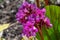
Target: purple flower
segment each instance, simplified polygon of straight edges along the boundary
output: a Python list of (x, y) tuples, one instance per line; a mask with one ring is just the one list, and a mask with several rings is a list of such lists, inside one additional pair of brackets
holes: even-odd
[(44, 7), (41, 11), (45, 14), (46, 10)]
[(50, 20), (46, 17), (44, 20), (45, 24), (48, 26), (52, 27), (52, 24), (50, 24)]
[[(52, 24), (50, 24), (50, 20), (45, 16), (45, 12), (46, 12), (45, 8), (41, 9), (38, 8), (35, 4), (31, 4), (25, 1), (24, 3), (23, 1), (23, 3), (20, 8), (19, 7), (17, 14), (16, 12), (16, 17), (17, 21), (21, 22), (21, 23), (23, 26), (23, 34), (27, 36), (27, 37), (32, 36), (36, 36), (36, 32), (38, 32), (38, 30), (35, 25), (37, 25), (37, 23), (40, 24), (40, 27), (43, 23), (44, 26), (46, 23), (46, 26), (52, 26)], [(42, 24), (41, 24), (41, 23), (42, 23)]]
[(28, 21), (25, 23), (25, 25), (30, 26), (34, 25), (32, 22)]
[(30, 25), (26, 26), (28, 25), (24, 26), (23, 33), (25, 35), (28, 37), (31, 36), (36, 36), (36, 32), (38, 32), (37, 28), (34, 27), (36, 26)]

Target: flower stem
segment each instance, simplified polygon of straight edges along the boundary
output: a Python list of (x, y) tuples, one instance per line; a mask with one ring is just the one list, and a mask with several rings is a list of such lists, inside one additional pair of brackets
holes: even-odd
[(37, 0), (36, 1), (37, 7), (40, 8), (40, 3), (39, 2), (41, 1)]
[(48, 0), (43, 0), (45, 1), (45, 5), (49, 5), (49, 4)]
[(39, 34), (41, 38), (41, 40), (45, 40), (44, 39), (41, 28), (38, 26), (37, 26)]
[[(45, 40), (44, 39), (41, 28), (38, 24), (37, 27), (39, 34), (41, 38), (41, 40)], [(36, 0), (37, 7), (40, 8), (40, 1), (38, 0)]]

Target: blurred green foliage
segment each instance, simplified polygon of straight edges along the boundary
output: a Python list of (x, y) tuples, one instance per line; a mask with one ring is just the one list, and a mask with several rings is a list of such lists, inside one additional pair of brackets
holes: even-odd
[[(46, 15), (49, 19), (50, 17), (50, 20), (53, 25), (53, 27), (48, 29), (43, 28), (42, 31), (43, 29), (44, 40), (60, 40), (60, 7), (55, 5), (52, 5), (44, 7), (46, 8)], [(38, 40), (40, 40), (39, 35), (37, 32), (37, 36)]]
[(2, 1), (4, 0), (0, 0), (0, 4)]

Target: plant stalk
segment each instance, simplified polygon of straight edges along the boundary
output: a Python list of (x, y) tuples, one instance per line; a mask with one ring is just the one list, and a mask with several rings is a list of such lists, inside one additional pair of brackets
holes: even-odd
[[(38, 32), (41, 38), (41, 40), (45, 40), (44, 39), (41, 28), (38, 24), (37, 26)], [(40, 7), (40, 0), (36, 0), (36, 4), (39, 9)]]
[(49, 5), (49, 1), (47, 0), (43, 0), (45, 1), (45, 5)]
[(39, 9), (40, 7), (40, 1), (38, 0), (36, 0), (36, 4)]
[(40, 35), (41, 39), (41, 40), (45, 40), (44, 39), (41, 28), (39, 27), (41, 26), (37, 26), (39, 35)]

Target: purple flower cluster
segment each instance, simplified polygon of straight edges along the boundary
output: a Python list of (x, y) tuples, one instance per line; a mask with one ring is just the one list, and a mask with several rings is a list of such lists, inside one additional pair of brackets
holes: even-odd
[(35, 25), (38, 24), (42, 25), (46, 24), (46, 26), (52, 26), (52, 24), (50, 24), (50, 20), (45, 16), (45, 12), (46, 12), (45, 8), (41, 9), (38, 8), (35, 4), (31, 4), (27, 2), (22, 2), (24, 3), (20, 6), (22, 7), (19, 7), (17, 14), (16, 12), (16, 17), (19, 22), (21, 22), (21, 23), (23, 26), (23, 34), (27, 36), (27, 37), (31, 36), (35, 36), (37, 34), (35, 33), (39, 31), (38, 30)]
[(37, 29), (32, 22), (28, 21), (26, 21), (28, 22), (24, 25), (23, 34), (27, 36), (27, 37), (31, 36), (35, 36), (37, 34), (35, 33), (39, 31)]

